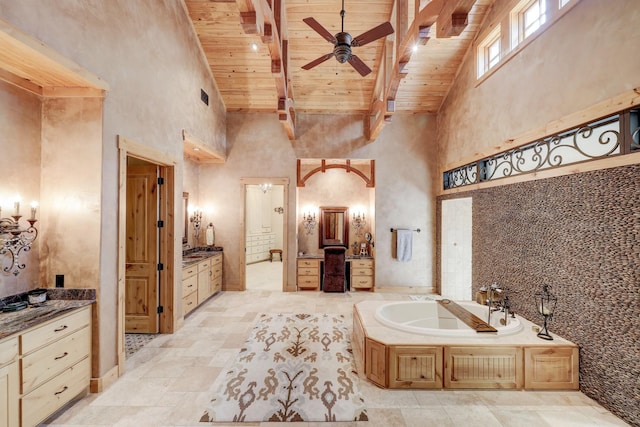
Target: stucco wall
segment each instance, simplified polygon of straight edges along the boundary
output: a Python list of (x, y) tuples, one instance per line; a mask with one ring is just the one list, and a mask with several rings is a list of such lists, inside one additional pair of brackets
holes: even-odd
[[(440, 165), (451, 167), (467, 163), (496, 152), (495, 147), (526, 131), (540, 128), (549, 122), (640, 86), (640, 56), (630, 54), (630, 47), (640, 40), (640, 9), (636, 0), (583, 0), (484, 81), (476, 86), (475, 52), (470, 52), (438, 116), (438, 144), (440, 151)], [(490, 17), (484, 25), (492, 23)]]
[[(363, 118), (359, 116), (311, 115), (301, 114), (297, 116), (297, 140), (289, 141), (275, 114), (228, 113), (227, 118), (227, 160), (225, 164), (200, 166), (200, 202), (212, 204), (215, 208), (213, 220), (216, 225), (216, 244), (223, 246), (225, 252), (224, 281), (227, 289), (238, 289), (240, 279), (240, 261), (244, 247), (240, 237), (242, 196), (240, 178), (259, 177), (289, 177), (289, 198), (285, 207), (289, 213), (287, 228), (289, 270), (287, 274), (289, 289), (295, 289), (295, 253), (298, 222), (296, 215), (296, 158), (341, 158), (374, 159), (376, 163), (375, 213), (376, 286), (421, 286), (431, 289), (434, 246), (433, 229), (435, 211), (432, 180), (437, 176), (435, 160), (435, 116), (426, 115), (396, 114), (377, 139), (370, 143), (363, 137)], [(421, 228), (422, 232), (414, 235), (413, 258), (410, 263), (401, 263), (392, 257), (392, 240), (391, 227)], [(211, 183), (205, 189), (204, 183)]]
[[(0, 163), (0, 170), (2, 174), (2, 182), (0, 186), (0, 197), (1, 217), (6, 218), (14, 213), (13, 200), (18, 192), (22, 199), (21, 213), (29, 217), (29, 203), (33, 200), (40, 200), (40, 164), (41, 102), (36, 96), (0, 81), (0, 128), (2, 132)], [(39, 272), (37, 240), (31, 251), (22, 254), (21, 263), (25, 263), (25, 268), (18, 276), (0, 273), (0, 297), (12, 295), (37, 286)], [(8, 259), (0, 257), (2, 268), (7, 266)], [(37, 219), (42, 216), (38, 212)], [(35, 226), (40, 229), (40, 223)], [(21, 224), (26, 225), (24, 219)]]
[[(98, 214), (100, 221), (100, 241), (90, 253), (75, 251), (76, 263), (94, 263), (98, 250), (99, 274), (93, 286), (99, 288), (100, 308), (100, 373), (104, 374), (116, 364), (116, 302), (117, 292), (118, 162), (117, 135), (122, 136), (175, 158), (177, 182), (174, 197), (179, 201), (182, 196), (182, 129), (203, 140), (215, 150), (225, 151), (225, 112), (206, 63), (198, 48), (198, 42), (179, 0), (108, 0), (67, 0), (63, 2), (55, 0), (0, 0), (0, 18), (43, 42), (56, 51), (104, 80), (111, 87), (104, 101), (102, 141), (102, 171), (94, 169), (86, 173), (98, 174), (100, 178), (93, 188), (84, 190), (99, 196), (102, 209)], [(175, 222), (176, 249), (181, 247), (182, 223)], [(209, 107), (200, 102), (200, 88), (209, 93)], [(181, 255), (176, 253), (176, 263)]]

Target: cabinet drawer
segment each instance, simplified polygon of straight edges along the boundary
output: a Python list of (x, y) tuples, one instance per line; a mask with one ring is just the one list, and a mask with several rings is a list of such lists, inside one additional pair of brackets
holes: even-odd
[(303, 276), (317, 276), (319, 271), (318, 268), (306, 267), (300, 267), (302, 268), (298, 268), (298, 275)]
[(298, 268), (305, 267), (319, 268), (319, 260), (299, 260), (301, 259), (297, 260), (297, 264)]
[(36, 351), (22, 358), (22, 394), (28, 393), (36, 387), (45, 382), (62, 371), (70, 367), (89, 355), (91, 347), (91, 333), (89, 328), (83, 328), (60, 340)]
[(90, 372), (90, 359), (86, 358), (81, 361), (23, 397), (21, 406), (22, 426), (34, 426), (44, 420), (71, 400), (89, 386)]
[(218, 265), (211, 267), (213, 268), (212, 275), (214, 279), (220, 277), (222, 277), (222, 273), (223, 269), (221, 264), (218, 264)]
[(209, 269), (211, 264), (210, 259), (208, 259), (198, 263), (197, 266), (198, 272), (201, 272), (206, 270)]
[(222, 256), (213, 256), (211, 260), (211, 266), (214, 267), (218, 265), (222, 265)]
[(212, 284), (212, 293), (214, 293), (220, 291), (222, 288), (222, 277), (220, 276), (214, 278)]
[(361, 268), (373, 269), (373, 260), (371, 259), (355, 259), (357, 260), (352, 260), (351, 263), (352, 269)]
[(303, 288), (317, 288), (319, 285), (319, 277), (317, 276), (298, 276), (298, 287)]
[(188, 267), (183, 269), (182, 278), (183, 280), (195, 275), (196, 273), (197, 275), (197, 265), (192, 265)]
[(197, 307), (198, 300), (198, 296), (197, 292), (193, 292), (187, 296), (186, 295), (183, 299), (183, 310), (185, 316), (187, 314)]
[(361, 289), (368, 288), (366, 289), (373, 287), (373, 277), (371, 276), (352, 276), (351, 285), (351, 287), (356, 288), (363, 288)]
[(357, 269), (352, 269), (352, 276), (371, 276), (373, 275), (373, 271), (372, 269), (360, 268), (355, 268)]
[(44, 346), (78, 330), (89, 326), (91, 321), (91, 312), (89, 306), (71, 314), (55, 319), (50, 322), (24, 334), (21, 337), (21, 353), (24, 355), (36, 349)]
[(185, 297), (190, 294), (197, 290), (198, 280), (198, 276), (196, 275), (183, 280), (182, 283), (182, 296)]
[(18, 338), (14, 337), (0, 343), (0, 367), (12, 362), (17, 359), (18, 355)]

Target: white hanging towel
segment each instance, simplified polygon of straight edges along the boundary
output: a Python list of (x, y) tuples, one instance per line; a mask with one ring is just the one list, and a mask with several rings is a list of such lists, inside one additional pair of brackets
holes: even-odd
[(403, 262), (407, 262), (411, 261), (412, 255), (412, 231), (404, 229), (397, 229), (397, 257), (398, 261)]

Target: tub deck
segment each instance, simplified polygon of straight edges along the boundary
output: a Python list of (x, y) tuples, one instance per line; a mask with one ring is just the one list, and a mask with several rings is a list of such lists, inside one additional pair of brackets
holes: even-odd
[(480, 389), (577, 390), (579, 386), (578, 379), (578, 348), (575, 344), (552, 333), (554, 341), (546, 341), (538, 338), (532, 322), (519, 317), (524, 326), (522, 330), (512, 335), (480, 334), (473, 337), (454, 336), (450, 337), (421, 335), (396, 330), (381, 324), (375, 318), (376, 309), (390, 301), (364, 301), (354, 305), (352, 342), (365, 370), (365, 374), (369, 380), (383, 388)]
[(488, 332), (498, 332), (495, 328), (485, 322), (456, 303), (446, 299), (444, 300), (438, 300), (437, 303), (459, 319), (472, 329), (479, 333)]

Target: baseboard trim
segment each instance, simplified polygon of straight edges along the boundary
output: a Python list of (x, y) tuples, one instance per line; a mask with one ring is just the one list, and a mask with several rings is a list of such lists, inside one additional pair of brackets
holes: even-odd
[(115, 366), (106, 373), (106, 374), (99, 378), (91, 378), (90, 383), (90, 393), (99, 393), (103, 391), (107, 388), (111, 386), (117, 380), (119, 376), (119, 366)]

